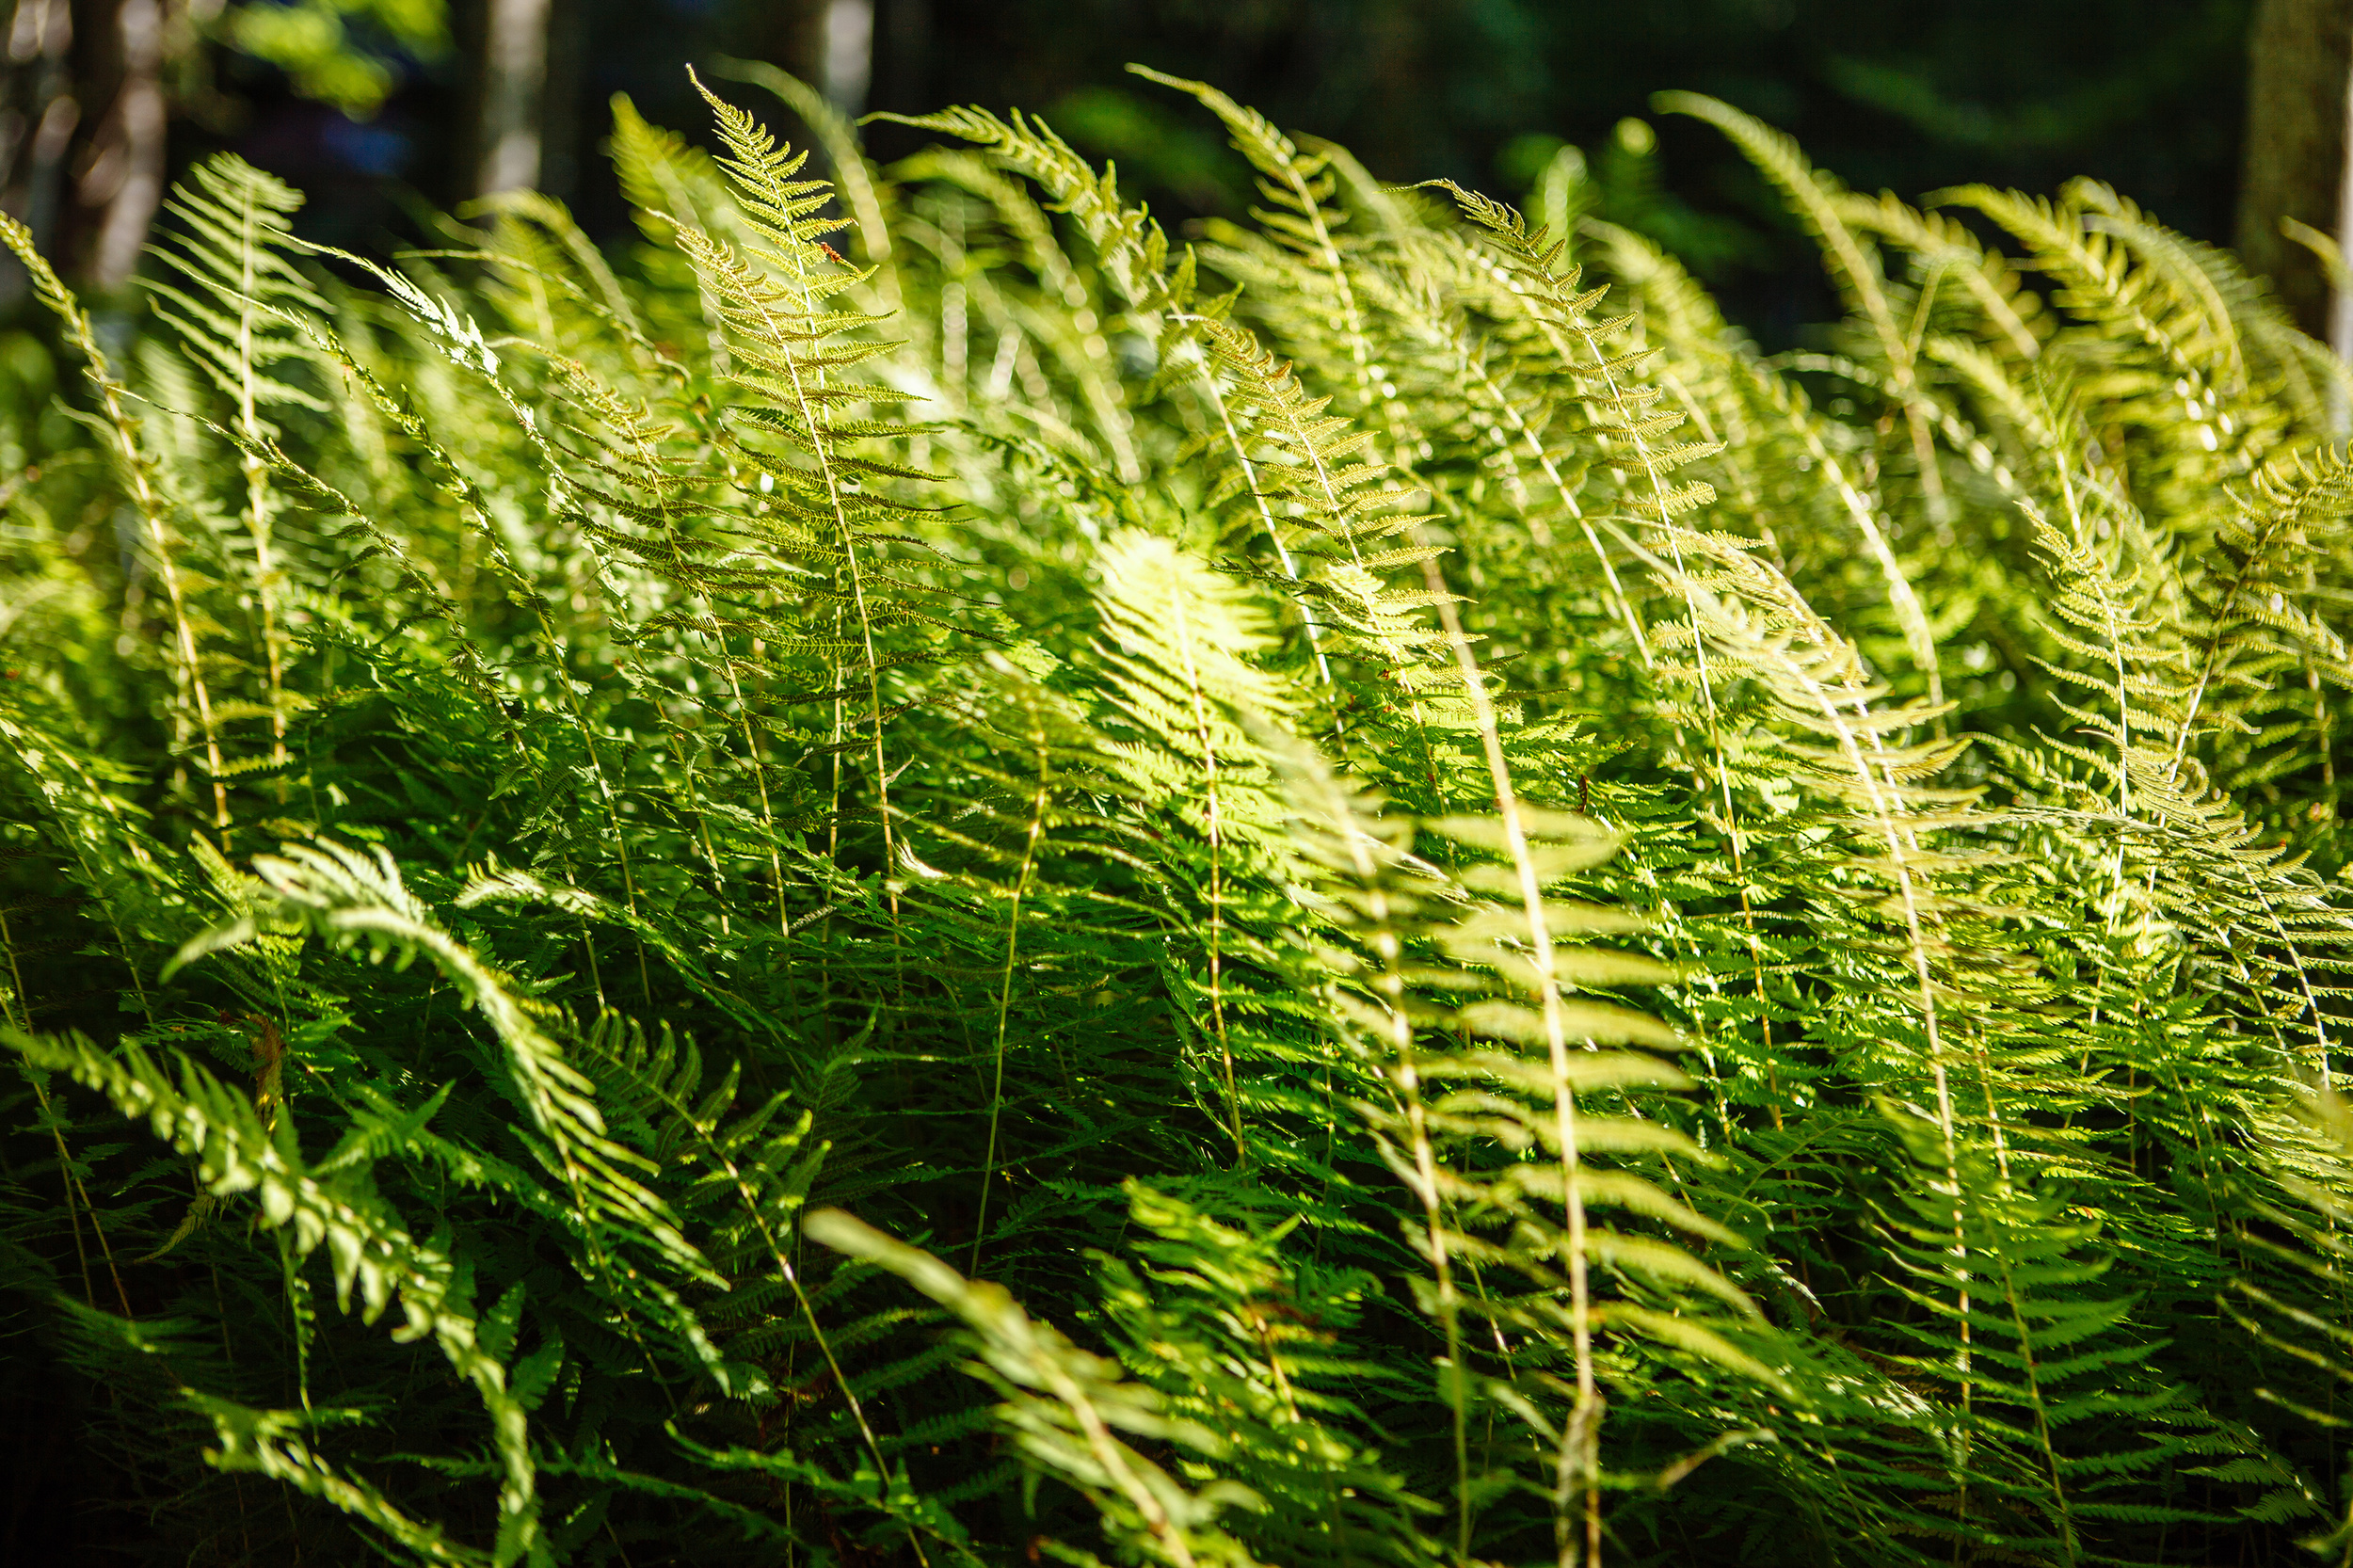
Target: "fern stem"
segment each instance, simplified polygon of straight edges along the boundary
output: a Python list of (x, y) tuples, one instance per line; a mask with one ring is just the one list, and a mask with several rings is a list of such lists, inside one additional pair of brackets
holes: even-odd
[(1896, 322), (1880, 267), (1840, 213), (1835, 184), (1806, 166), (1793, 144), (1738, 111), (1695, 94), (1675, 92), (1657, 95), (1658, 105), (1669, 112), (1690, 114), (1717, 126), (1778, 186), (1814, 232), (1832, 272), (1850, 302), (1860, 305), (1889, 363), (1903, 398), (1903, 409), (1929, 518), (1942, 530), (1948, 526), (1952, 512), (1920, 403), (1913, 343)]
[(1025, 703), (1031, 722), (1031, 740), (1039, 768), (1030, 818), (1024, 836), (1022, 856), (1009, 901), (1005, 941), (1006, 953), (1000, 978), (993, 1044), (994, 1064), (989, 1123), (968, 1273), (977, 1273), (984, 1240), (1002, 1110), (1008, 1022), (1016, 961), (1021, 904), (1031, 878), (1044, 829), (1050, 778), (1050, 755), (1034, 695), (1025, 693)]
[(1212, 1029), (1223, 1064), (1225, 1092), (1238, 1164), (1248, 1165), (1250, 1157), (1243, 1131), (1232, 1047), (1227, 1033), (1223, 985), (1223, 952), (1225, 932), (1225, 844), (1220, 808), (1218, 759), (1193, 643), (1193, 632), (1182, 592), (1168, 596), (1176, 637), (1201, 754), (1210, 868), (1209, 966)]
[[(278, 622), (278, 568), (273, 555), (267, 464), (250, 447), (240, 455), (247, 488), (247, 527), (255, 548), (256, 594), (265, 662), (272, 740), (270, 762), (281, 767), (287, 760), (283, 698), (284, 670)], [(249, 182), (239, 183), (239, 306), (236, 344), (239, 427), (249, 442), (257, 442), (264, 436), (257, 408), (254, 347), (255, 315), (261, 307), (256, 295), (255, 259), (262, 229), (257, 188)], [(278, 783), (279, 798), (284, 800), (283, 779)]]
[[(759, 1192), (723, 1144), (708, 1131), (702, 1119), (660, 1083), (641, 1079), (649, 1094), (655, 1096), (690, 1133), (725, 1175), (738, 1201), (760, 1236), (762, 1247), (791, 1290), (835, 1383), (840, 1389), (879, 1477), (887, 1478), (892, 1473), (865, 1409), (838, 1357), (799, 1276), (771, 1222)], [(908, 1543), (920, 1568), (928, 1568), (928, 1559), (911, 1523), (905, 1527)]]
[(4, 952), (8, 960), (10, 986), (6, 996), (0, 998), (0, 1021), (29, 1033), (32, 1026), (31, 1000), (25, 985), (16, 945), (13, 940), (5, 903), (0, 903), (0, 952)]
[(1822, 440), (1815, 421), (1806, 418), (1802, 404), (1777, 376), (1766, 381), (1769, 395), (1793, 432), (1803, 441), (1809, 457), (1824, 472), (1865, 541), (1888, 587), (1890, 600), (1921, 675), (1926, 679), (1930, 707), (1942, 707), (1945, 697), (1933, 632), (1919, 598), (1894, 553), (1884, 532), (1879, 527), (1875, 508)]
[[(1422, 1094), (1412, 1023), (1405, 1010), (1406, 993), (1401, 967), (1403, 947), (1392, 926), (1388, 901), (1375, 889), (1371, 913), (1375, 925), (1371, 940), (1385, 967), (1376, 983), (1385, 1006), (1389, 1032), (1390, 1075), (1403, 1102), (1414, 1173), (1412, 1188), (1420, 1203), (1422, 1226), (1431, 1261), (1449, 1372), (1445, 1386), (1449, 1411), (1455, 1478), (1455, 1561), (1460, 1568), (1472, 1562), (1472, 1479), (1468, 1458), (1467, 1367), (1461, 1326), (1461, 1301), (1454, 1278), (1441, 1195), (1441, 1179)], [(1371, 886), (1374, 868), (1360, 843), (1351, 839), (1359, 881)]]
[[(194, 628), (187, 610), (163, 502), (150, 481), (148, 460), (139, 444), (137, 424), (121, 404), (122, 384), (115, 377), (88, 315), (34, 246), (30, 232), (15, 219), (0, 214), (0, 235), (31, 275), (37, 294), (64, 325), (68, 338), (84, 356), (86, 375), (99, 392), (106, 424), (170, 610), (176, 659), (176, 681), (183, 700), (192, 702), (208, 771), (214, 826), (225, 828), (230, 821), (225, 791), (225, 766), (215, 726), (209, 688), (202, 672)], [(184, 740), (185, 717), (175, 705), (175, 728)]]
[[(1254, 464), (1213, 372), (1205, 363), (1197, 379), (1220, 423), (1231, 452), (1241, 469), (1267, 536), (1274, 549), (1286, 578), (1294, 584), (1301, 582), (1297, 565), (1276, 524), (1269, 501), (1258, 482)], [(1322, 685), (1333, 685), (1332, 670), (1321, 642), (1312, 602), (1304, 595), (1295, 595), (1307, 642)]]
[[(1486, 402), (1492, 413), (1509, 424), (1513, 436), (1520, 441), (1571, 517), (1575, 519), (1593, 558), (1602, 572), (1611, 611), (1625, 628), (1645, 668), (1655, 667), (1655, 658), (1639, 616), (1588, 515), (1537, 432), (1500, 387), (1470, 357), (1466, 344), (1458, 347), (1458, 366)], [(1530, 528), (1541, 549), (1551, 544), (1549, 529)]]
[[(812, 432), (811, 445), (849, 575), (864, 661), (879, 819), (883, 841), (884, 890), (895, 922), (898, 916), (898, 858), (889, 797), (889, 772), (884, 746), (883, 710), (879, 688), (879, 658), (856, 532), (851, 523), (840, 477), (822, 434), (830, 424), (829, 403), (812, 402), (796, 353), (782, 356), (805, 427)], [(781, 326), (771, 318), (766, 322), (777, 342), (789, 341)], [(809, 290), (805, 258), (801, 281), (805, 296)]]
[(1594, 1374), (1593, 1308), (1587, 1259), (1587, 1219), (1579, 1177), (1580, 1155), (1576, 1097), (1570, 1084), (1570, 1064), (1548, 915), (1485, 681), (1434, 557), (1424, 557), (1423, 569), (1459, 667), (1483, 752), (1504, 833), (1506, 848), (1515, 872), (1537, 984), (1552, 1084), (1554, 1123), (1561, 1167), (1576, 1402), (1561, 1446), (1561, 1462), (1564, 1471), (1573, 1464), (1583, 1492), (1583, 1542), (1581, 1558), (1562, 1536), (1560, 1568), (1601, 1568), (1598, 1439), (1603, 1408)]

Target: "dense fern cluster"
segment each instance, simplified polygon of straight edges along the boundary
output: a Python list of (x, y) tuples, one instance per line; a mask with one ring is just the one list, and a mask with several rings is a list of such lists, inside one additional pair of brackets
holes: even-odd
[(1736, 140), (1816, 235), (1849, 313), (1801, 352), (1767, 357), (1642, 236), (1600, 221), (1572, 151), (1516, 209), (1451, 186), (1401, 190), (1193, 82), (1260, 180), (1256, 219), (1176, 239), (1037, 120), (962, 108), (918, 121), (941, 146), (878, 172), (821, 99), (766, 67), (737, 68), (809, 127), (830, 179), (716, 95), (717, 158), (617, 107), (612, 145), (644, 242), (609, 259), (550, 200), (517, 196), (389, 265), (296, 241), (297, 194), (226, 157), (180, 190), (139, 321), (94, 320), (8, 228), (60, 329), (56, 397), (20, 340), (0, 539), (0, 999), (14, 1063), (0, 1256), (13, 1353), (116, 1478), (111, 1544), (170, 1562), (1197, 1564), (2259, 1562), (2353, 1548), (2337, 1449), (2353, 1173), (2334, 1096), (2352, 932), (2334, 732), (2349, 700), (2347, 375), (2233, 264), (2102, 188), (1865, 198), (1722, 104), (1667, 97)]

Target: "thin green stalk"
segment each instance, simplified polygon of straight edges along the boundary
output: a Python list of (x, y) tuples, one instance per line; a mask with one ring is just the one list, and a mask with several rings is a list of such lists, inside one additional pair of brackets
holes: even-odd
[(1030, 738), (1037, 762), (1036, 787), (1024, 837), (1021, 859), (1008, 902), (1004, 961), (1000, 974), (993, 1042), (994, 1065), (988, 1130), (968, 1273), (977, 1274), (994, 1175), (1001, 1112), (1010, 1001), (1016, 967), (1021, 906), (1035, 863), (1043, 835), (1050, 784), (1050, 758), (1043, 721), (1033, 695), (1025, 697), (1031, 723)]

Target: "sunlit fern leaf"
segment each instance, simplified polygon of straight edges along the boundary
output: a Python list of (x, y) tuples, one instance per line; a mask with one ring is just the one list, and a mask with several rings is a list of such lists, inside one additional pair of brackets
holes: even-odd
[(1228, 1513), (1225, 1524), (1263, 1560), (1305, 1563), (1371, 1560), (1400, 1564), (1434, 1562), (1442, 1554), (1426, 1523), (1440, 1508), (1408, 1490), (1380, 1454), (1348, 1430), (1363, 1417), (1351, 1390), (1379, 1387), (1379, 1366), (1350, 1354), (1342, 1336), (1359, 1320), (1369, 1282), (1364, 1275), (1307, 1268), (1280, 1249), (1289, 1223), (1263, 1236), (1225, 1224), (1181, 1198), (1131, 1183), (1128, 1191), (1142, 1238), (1133, 1257), (1098, 1257), (1101, 1317), (1116, 1336), (1120, 1357), (1134, 1376), (1158, 1389), (1171, 1416), (1193, 1420), (1225, 1435), (1218, 1469), (1255, 1491), (1265, 1506)]
[(1165, 1413), (1150, 1388), (1121, 1377), (1117, 1366), (1076, 1347), (1058, 1330), (1031, 1317), (997, 1285), (965, 1278), (937, 1258), (880, 1233), (839, 1210), (821, 1210), (807, 1219), (803, 1230), (821, 1243), (888, 1269), (957, 1316), (969, 1333), (976, 1362), (969, 1369), (996, 1387), (1004, 1400), (998, 1413), (1032, 1464), (1089, 1495), (1115, 1541), (1127, 1550), (1182, 1568), (1218, 1563), (1243, 1568), (1257, 1560), (1216, 1520), (1225, 1509), (1256, 1507), (1257, 1496), (1230, 1480), (1190, 1488), (1120, 1435), (1175, 1443), (1212, 1460), (1225, 1446), (1214, 1432), (1193, 1421)]
[[(2300, 1379), (2304, 1368), (2321, 1381), (2313, 1394), (2297, 1394), (2273, 1384), (2258, 1389), (2259, 1397), (2324, 1430), (2340, 1428), (2345, 1418), (2333, 1410), (2342, 1388), (2353, 1382), (2344, 1305), (2348, 1281), (2343, 1227), (2348, 1215), (2347, 1150), (2353, 1148), (2353, 1119), (2333, 1093), (2303, 1093), (2274, 1120), (2265, 1155), (2283, 1192), (2259, 1211), (2278, 1228), (2278, 1236), (2260, 1238), (2259, 1246), (2275, 1270), (2251, 1271), (2234, 1281), (2227, 1308), (2241, 1329), (2286, 1357), (2280, 1369)], [(2341, 1563), (2353, 1557), (2353, 1504), (2325, 1534), (2303, 1543), (2308, 1550), (2327, 1554)], [(2309, 1487), (2290, 1485), (2265, 1498), (2286, 1519), (2320, 1512)], [(2297, 1479), (2277, 1466), (2263, 1480), (2292, 1482)]]
[[(671, 1264), (696, 1270), (700, 1259), (631, 1167), (644, 1161), (611, 1143), (584, 1076), (568, 1063), (545, 1027), (545, 1013), (516, 993), (510, 982), (441, 927), (403, 884), (397, 866), (379, 851), (373, 856), (325, 842), (288, 846), (284, 857), (257, 856), (254, 872), (276, 900), (275, 915), (316, 930), (339, 949), (365, 946), (373, 962), (428, 956), (489, 1024), (506, 1048), (506, 1064), (533, 1122), (549, 1143), (549, 1173), (568, 1183), (594, 1221), (605, 1212), (659, 1248)], [(174, 961), (188, 964), (257, 938), (257, 920), (250, 916), (190, 940)]]

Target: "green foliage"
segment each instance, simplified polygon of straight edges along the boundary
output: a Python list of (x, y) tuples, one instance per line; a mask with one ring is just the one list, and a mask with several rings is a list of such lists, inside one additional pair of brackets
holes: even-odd
[(1541, 165), (1528, 212), (1453, 187), (1396, 191), (1201, 84), (1152, 77), (1211, 114), (1258, 177), (1262, 212), (1179, 245), (1040, 120), (961, 108), (917, 122), (956, 143), (876, 170), (799, 83), (737, 64), (818, 125), (840, 190), (719, 97), (716, 158), (617, 106), (613, 146), (644, 240), (609, 259), (541, 196), (388, 266), (304, 246), (293, 191), (224, 157), (178, 193), (145, 328), (124, 349), (6, 228), (88, 375), (56, 408), (6, 411), (8, 524), (0, 535), (0, 1028), (14, 1063), (0, 1269), (23, 1352), (89, 1391), (72, 1435), (123, 1478), (124, 1550), (156, 1560), (1204, 1564), (2279, 1561), (2308, 1538), (2343, 1559), (2345, 1154), (2329, 1128), (2347, 985), (2335, 723), (2353, 673), (2341, 635), (2349, 377), (2234, 267), (2100, 187), (1947, 193), (1971, 217), (1847, 190), (1767, 126), (1688, 96), (1791, 200), (1849, 312), (1803, 353), (1766, 358), (1569, 158)]
[(450, 40), (446, 0), (282, 0), (212, 9), (210, 30), (235, 50), (283, 71), (295, 91), (358, 118), (368, 118), (379, 109), (396, 83), (402, 55), (429, 58), (446, 52)]

